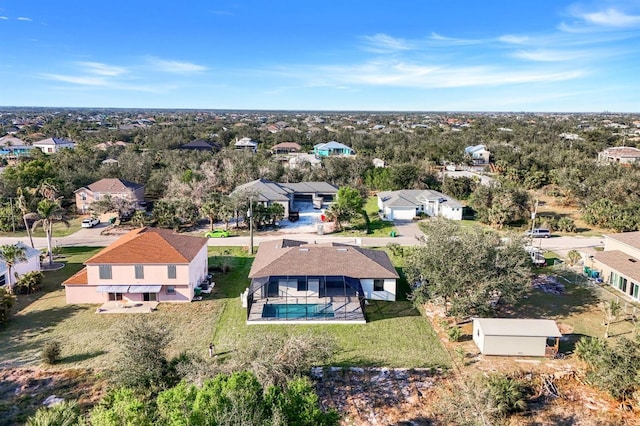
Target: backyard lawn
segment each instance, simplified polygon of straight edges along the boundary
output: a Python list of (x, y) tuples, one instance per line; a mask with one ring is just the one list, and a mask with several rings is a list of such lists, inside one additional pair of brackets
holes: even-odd
[[(366, 309), (368, 323), (364, 325), (348, 325), (278, 326), (246, 325), (246, 310), (241, 307), (240, 294), (248, 285), (248, 273), (253, 259), (240, 248), (210, 247), (210, 265), (228, 269), (227, 273), (215, 275), (216, 288), (204, 300), (187, 304), (160, 303), (157, 311), (151, 314), (141, 314), (148, 322), (164, 327), (171, 336), (173, 342), (166, 348), (170, 358), (184, 351), (206, 356), (209, 342), (215, 342), (217, 352), (231, 358), (235, 349), (243, 344), (258, 341), (267, 334), (276, 333), (289, 334), (312, 332), (321, 337), (325, 334), (333, 335), (341, 348), (332, 365), (343, 365), (405, 367), (447, 367), (451, 363), (427, 320), (407, 301), (389, 302), (372, 302)], [(82, 263), (100, 248), (75, 247), (62, 249), (66, 266), (62, 270), (45, 273), (44, 290), (30, 296), (19, 296), (16, 313), (6, 325), (0, 327), (0, 341), (7, 344), (0, 345), (0, 366), (34, 365), (40, 363), (39, 352), (48, 340), (58, 340), (62, 345), (62, 368), (77, 367), (105, 368), (112, 365), (114, 355), (118, 349), (113, 341), (129, 314), (95, 314), (97, 305), (66, 305), (61, 281), (82, 268)]]

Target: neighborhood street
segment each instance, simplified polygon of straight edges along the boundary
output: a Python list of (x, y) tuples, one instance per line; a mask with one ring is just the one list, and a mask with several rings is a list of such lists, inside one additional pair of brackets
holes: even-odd
[[(396, 228), (398, 233), (397, 237), (348, 237), (328, 235), (319, 235), (315, 233), (280, 233), (258, 234), (254, 235), (254, 246), (258, 246), (261, 242), (280, 238), (284, 238), (305, 241), (311, 243), (326, 243), (333, 242), (359, 245), (369, 247), (383, 247), (390, 243), (395, 243), (405, 246), (411, 246), (419, 244), (418, 238), (421, 234), (416, 223), (411, 221), (396, 222)], [(533, 240), (533, 245), (547, 251), (553, 251), (565, 258), (568, 252), (573, 249), (580, 251), (591, 252), (596, 247), (603, 245), (603, 237), (561, 236), (557, 236), (548, 239), (542, 238)], [(118, 239), (120, 235), (100, 235), (102, 231), (108, 226), (105, 222), (95, 227), (87, 229), (83, 228), (71, 235), (53, 239), (53, 246), (94, 246), (99, 247), (106, 246)], [(234, 236), (226, 238), (209, 238), (208, 246), (234, 246), (249, 247), (250, 236)], [(20, 241), (27, 245), (30, 245), (28, 237), (0, 237), (0, 244), (10, 244)], [(46, 238), (42, 237), (33, 238), (35, 248), (46, 248)]]

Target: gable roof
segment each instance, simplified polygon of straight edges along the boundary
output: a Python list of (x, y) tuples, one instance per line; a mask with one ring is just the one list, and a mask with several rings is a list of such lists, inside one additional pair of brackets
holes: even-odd
[(245, 147), (249, 146), (252, 147), (256, 147), (258, 146), (258, 142), (251, 139), (252, 138), (246, 137), (244, 137), (236, 141), (234, 145), (237, 147), (239, 146), (241, 147)]
[(216, 143), (211, 143), (202, 139), (198, 139), (200, 140), (195, 140), (185, 144), (181, 145), (178, 149), (205, 150), (211, 150), (215, 149), (218, 150), (220, 149), (220, 145)]
[(329, 141), (331, 142), (315, 144), (314, 148), (317, 149), (325, 149), (330, 150), (343, 149), (347, 149), (353, 151), (353, 149), (348, 146), (345, 145), (336, 141)]
[[(32, 258), (36, 256), (38, 256), (39, 257), (41, 253), (40, 250), (28, 246), (21, 242), (17, 242), (16, 245), (23, 248), (25, 252), (25, 256), (27, 259), (27, 261)], [(0, 260), (0, 275), (4, 274), (7, 269), (6, 262)], [(21, 262), (19, 263), (23, 263), (25, 262)]]
[(296, 193), (316, 193), (333, 194), (337, 194), (339, 188), (335, 186), (326, 182), (313, 181), (315, 182), (282, 183), (278, 184), (282, 187), (287, 188)]
[(98, 253), (87, 260), (85, 264), (89, 265), (94, 264), (179, 264), (190, 263), (207, 243), (207, 238), (178, 234), (166, 229), (144, 227), (132, 230)]
[(447, 203), (445, 205), (455, 208), (460, 208), (464, 206), (457, 200), (438, 191), (426, 189), (428, 190), (409, 190), (387, 191), (380, 192), (378, 196), (386, 207), (418, 207), (425, 204), (428, 201), (436, 201), (440, 204)]
[(88, 281), (87, 268), (85, 267), (78, 272), (70, 277), (61, 284), (65, 285), (77, 285), (88, 284)]
[(622, 158), (640, 158), (640, 149), (633, 147), (626, 147), (623, 146), (619, 147), (611, 147), (604, 150), (601, 154), (607, 156)]
[(530, 337), (562, 337), (555, 321), (544, 319), (521, 319), (499, 318), (474, 318), (474, 322), (476, 322), (485, 336), (507, 336)]
[(263, 202), (276, 201), (289, 201), (289, 195), (293, 192), (291, 189), (284, 187), (277, 183), (263, 178), (262, 178), (249, 182), (239, 186), (232, 193), (237, 193), (246, 191), (256, 193), (258, 197), (257, 201)]
[[(131, 190), (133, 191), (143, 187), (145, 185), (138, 184), (130, 181), (113, 178), (106, 178), (95, 182), (87, 186), (86, 188), (95, 193), (119, 193), (127, 190)], [(77, 192), (83, 188), (81, 188), (75, 191)]]
[(69, 144), (74, 145), (74, 142), (61, 138), (53, 137), (49, 138), (38, 141), (33, 143), (34, 147), (36, 145), (55, 145), (53, 146), (61, 145), (65, 145)]
[(478, 144), (480, 145), (470, 146), (466, 147), (464, 151), (467, 153), (471, 154), (477, 152), (484, 151), (482, 150), (486, 151), (486, 146), (482, 144)]
[(283, 149), (288, 149), (301, 150), (302, 148), (298, 143), (292, 142), (283, 142), (272, 146), (271, 148), (272, 150)]
[(282, 275), (295, 276), (308, 275), (322, 275), (345, 276), (361, 279), (370, 278), (400, 278), (386, 252), (348, 245), (335, 243), (321, 244), (310, 244), (301, 241), (280, 239), (261, 243), (249, 274), (249, 278), (255, 278)]

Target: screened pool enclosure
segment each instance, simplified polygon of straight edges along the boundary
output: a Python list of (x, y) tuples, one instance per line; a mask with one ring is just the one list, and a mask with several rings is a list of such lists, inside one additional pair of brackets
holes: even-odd
[(265, 322), (269, 323), (278, 322), (338, 322), (361, 323), (365, 322), (363, 311), (364, 295), (363, 289), (359, 279), (337, 275), (322, 275), (286, 276), (282, 275), (254, 278), (251, 282), (247, 295), (247, 319), (249, 323)]

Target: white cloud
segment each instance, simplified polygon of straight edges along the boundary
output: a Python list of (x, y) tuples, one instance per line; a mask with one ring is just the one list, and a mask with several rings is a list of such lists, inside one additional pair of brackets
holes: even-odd
[(512, 44), (518, 44), (516, 45), (526, 44), (530, 42), (531, 41), (530, 37), (526, 36), (506, 35), (504, 35), (499, 37), (498, 36), (498, 40), (505, 43)]
[(0, 20), (8, 20), (8, 17), (6, 16), (0, 16)]
[(606, 10), (598, 12), (581, 14), (583, 15), (579, 16), (587, 22), (598, 25), (614, 27), (631, 27), (640, 25), (640, 16), (636, 15), (629, 15), (621, 12), (614, 8), (610, 8)]
[(403, 39), (397, 38), (383, 33), (379, 33), (372, 36), (363, 36), (362, 38), (367, 44), (367, 49), (375, 53), (386, 53), (394, 51), (404, 51), (412, 49), (412, 44)]
[(198, 65), (193, 63), (187, 62), (168, 60), (161, 59), (156, 57), (148, 57), (147, 60), (148, 63), (153, 66), (155, 71), (178, 74), (191, 74), (203, 72), (208, 69), (204, 66)]
[(105, 78), (92, 76), (77, 76), (54, 74), (41, 74), (44, 78), (52, 80), (86, 86), (105, 86), (109, 83)]
[(422, 65), (406, 62), (371, 62), (358, 65), (346, 66), (297, 67), (291, 66), (280, 68), (281, 74), (291, 78), (297, 77), (306, 80), (307, 84), (318, 86), (355, 85), (366, 85), (384, 87), (405, 87), (418, 89), (499, 86), (528, 83), (551, 82), (570, 80), (578, 78), (584, 75), (583, 71), (530, 68), (518, 69), (489, 66)]
[(30, 22), (32, 21), (32, 19), (27, 17), (18, 17), (17, 20), (21, 21), (25, 21)]
[(89, 73), (104, 76), (117, 76), (128, 73), (128, 71), (125, 67), (114, 66), (97, 62), (78, 62), (77, 64), (85, 69)]
[(432, 32), (428, 40), (434, 41), (438, 43), (438, 45), (470, 45), (479, 44), (484, 42), (484, 40), (464, 39), (449, 37), (433, 32)]
[(539, 62), (556, 62), (569, 61), (584, 57), (590, 56), (591, 55), (587, 52), (556, 50), (548, 50), (541, 49), (537, 50), (528, 50), (530, 51), (521, 50), (514, 53), (513, 56), (520, 59)]

